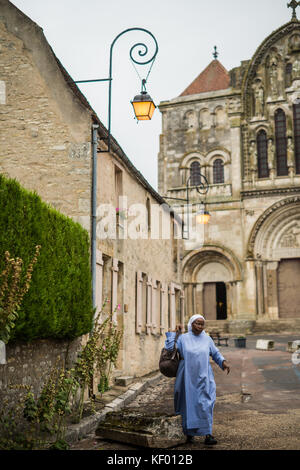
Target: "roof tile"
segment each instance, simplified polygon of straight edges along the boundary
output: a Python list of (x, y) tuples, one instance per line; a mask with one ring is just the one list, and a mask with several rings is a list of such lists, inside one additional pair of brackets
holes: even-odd
[(215, 59), (203, 70), (200, 74), (183, 92), (180, 96), (183, 96), (201, 93), (226, 89), (230, 87), (230, 76), (228, 72), (225, 68), (219, 61)]

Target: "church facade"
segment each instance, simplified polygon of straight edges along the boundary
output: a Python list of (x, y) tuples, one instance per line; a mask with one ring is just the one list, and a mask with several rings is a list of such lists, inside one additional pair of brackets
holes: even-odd
[[(159, 107), (162, 114), (162, 130), (158, 160), (158, 191), (180, 212), (188, 191), (190, 205), (189, 232), (183, 243), (184, 248), (182, 264), (187, 316), (197, 313), (203, 314), (212, 325), (216, 323), (229, 332), (239, 324), (253, 331), (274, 327), (274, 322), (280, 327), (294, 329), (300, 327), (300, 92), (300, 23), (293, 13), (293, 19), (268, 36), (258, 48), (252, 58), (228, 72), (216, 57), (179, 97), (161, 102)], [(203, 206), (211, 215), (207, 225), (195, 225), (196, 214)], [(204, 175), (210, 186), (205, 196), (198, 191)]]

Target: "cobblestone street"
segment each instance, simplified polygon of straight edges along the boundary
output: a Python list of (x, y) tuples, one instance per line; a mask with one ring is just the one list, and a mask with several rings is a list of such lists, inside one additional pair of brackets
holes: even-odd
[[(219, 349), (229, 362), (231, 366), (231, 374), (227, 375), (212, 362), (217, 388), (217, 398), (214, 413), (214, 426), (213, 433), (219, 444), (211, 449), (203, 445), (204, 437), (196, 437), (194, 444), (176, 446), (175, 450), (204, 450), (208, 451), (219, 450), (300, 450), (300, 366), (292, 363), (291, 353), (285, 351), (287, 342), (298, 338), (294, 335), (271, 335), (275, 342), (275, 351), (263, 351), (255, 349), (256, 337), (247, 337), (247, 349), (233, 348), (231, 342), (228, 347), (220, 346)], [(163, 412), (173, 412), (173, 392), (174, 380), (162, 377), (158, 384), (149, 387), (135, 398), (127, 407)], [(71, 450), (131, 450), (138, 449), (130, 445), (99, 439), (93, 434), (72, 446)]]

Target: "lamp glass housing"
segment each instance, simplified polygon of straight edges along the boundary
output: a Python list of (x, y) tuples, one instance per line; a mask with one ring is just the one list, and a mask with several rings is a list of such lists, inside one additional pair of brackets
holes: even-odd
[(204, 210), (200, 210), (196, 215), (196, 223), (201, 224), (208, 224), (210, 219), (210, 213), (208, 211)]
[(156, 107), (153, 101), (149, 95), (144, 91), (142, 91), (140, 95), (135, 96), (133, 100), (131, 102), (133, 106), (136, 118), (139, 120), (151, 120), (153, 114)]

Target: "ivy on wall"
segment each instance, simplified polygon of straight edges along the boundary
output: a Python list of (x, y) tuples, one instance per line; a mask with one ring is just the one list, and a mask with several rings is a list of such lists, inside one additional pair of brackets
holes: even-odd
[(0, 174), (0, 256), (0, 271), (4, 270), (4, 253), (8, 250), (11, 256), (22, 258), (24, 266), (29, 265), (36, 245), (40, 245), (41, 249), (38, 262), (33, 272), (30, 289), (24, 298), (15, 327), (11, 336), (11, 340), (17, 340), (31, 341), (35, 339), (51, 338), (60, 339), (72, 339), (90, 331), (92, 327), (92, 319), (93, 315), (89, 245), (89, 236), (87, 231), (80, 225), (57, 211), (41, 200), (39, 196), (22, 188), (16, 180), (8, 179)]

